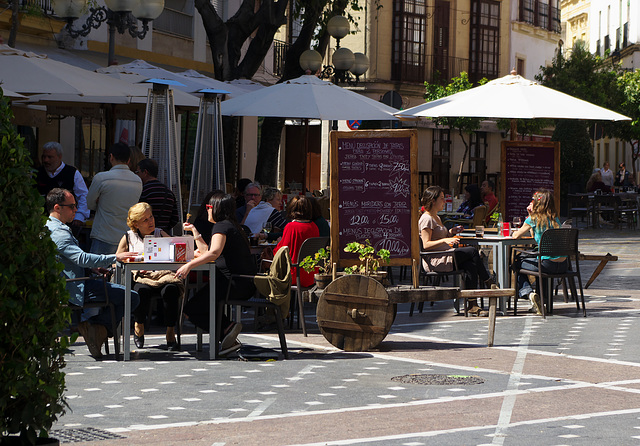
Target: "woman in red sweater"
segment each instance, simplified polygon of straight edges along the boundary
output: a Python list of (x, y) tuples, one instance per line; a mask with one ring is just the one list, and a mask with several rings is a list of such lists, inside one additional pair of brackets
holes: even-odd
[[(319, 236), (319, 230), (317, 225), (312, 222), (312, 205), (309, 199), (304, 196), (296, 196), (287, 204), (287, 214), (290, 222), (285, 226), (281, 240), (277, 245), (274, 252), (275, 253), (283, 246), (289, 246), (292, 262), (297, 264), (299, 251), (302, 244), (306, 239)], [(314, 281), (313, 273), (308, 273), (302, 270), (300, 277), (302, 286), (309, 287), (313, 285)], [(292, 268), (292, 284), (296, 285), (296, 268)]]

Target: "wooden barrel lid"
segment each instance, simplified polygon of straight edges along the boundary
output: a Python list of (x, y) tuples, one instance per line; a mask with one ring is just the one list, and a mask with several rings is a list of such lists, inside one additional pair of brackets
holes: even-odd
[(320, 330), (324, 337), (333, 345), (346, 351), (367, 351), (378, 346), (388, 333), (394, 320), (395, 310), (383, 285), (371, 278), (360, 275), (346, 275), (335, 280), (326, 287), (320, 297), (317, 308), (317, 319)]

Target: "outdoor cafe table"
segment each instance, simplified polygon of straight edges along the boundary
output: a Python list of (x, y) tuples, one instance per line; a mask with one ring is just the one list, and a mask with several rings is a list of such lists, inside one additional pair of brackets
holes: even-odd
[[(484, 236), (480, 238), (469, 232), (461, 232), (460, 245), (483, 246), (491, 246), (493, 254), (494, 264), (494, 269), (497, 276), (498, 286), (501, 288), (509, 288), (510, 269), (509, 248), (512, 246), (533, 246), (537, 244), (532, 237), (520, 238), (506, 237), (502, 235), (489, 233), (485, 232)], [(505, 301), (505, 297), (501, 297), (500, 300), (499, 310), (504, 313), (506, 308)]]
[[(122, 284), (124, 280), (125, 292), (125, 306), (123, 328), (123, 357), (125, 361), (130, 360), (130, 334), (131, 310), (132, 272), (135, 270), (166, 270), (177, 271), (186, 262), (118, 262), (116, 264), (116, 282)], [(191, 268), (194, 271), (209, 271), (209, 290), (210, 302), (209, 325), (210, 329), (209, 338), (209, 359), (215, 359), (217, 350), (216, 345), (217, 340), (215, 335), (216, 331), (216, 279), (215, 270), (216, 266), (215, 262), (211, 262)]]

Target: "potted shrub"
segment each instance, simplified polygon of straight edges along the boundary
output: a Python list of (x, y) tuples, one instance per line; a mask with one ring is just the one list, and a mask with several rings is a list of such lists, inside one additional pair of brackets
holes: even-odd
[(354, 242), (348, 243), (343, 251), (358, 254), (360, 264), (345, 268), (345, 274), (360, 274), (374, 277), (381, 282), (386, 276), (386, 272), (378, 271), (379, 268), (382, 262), (389, 263), (390, 253), (387, 249), (381, 249), (377, 253), (367, 238), (364, 243)]
[(52, 440), (55, 445), (58, 440), (46, 438), (47, 432), (67, 406), (63, 398), (65, 383), (63, 369), (65, 365), (64, 356), (70, 339), (58, 335), (70, 325), (70, 311), (67, 306), (68, 294), (60, 274), (62, 268), (56, 258), (57, 251), (44, 226), (46, 219), (43, 212), (43, 200), (36, 190), (29, 154), (11, 121), (13, 115), (0, 87), (0, 220), (3, 226), (0, 236), (0, 297), (0, 313), (2, 317), (0, 333), (0, 444), (48, 444), (44, 440)]
[(330, 259), (330, 249), (322, 248), (312, 256), (308, 256), (299, 264), (308, 274), (317, 268), (317, 272), (314, 276), (315, 281), (318, 289), (324, 289), (326, 285), (332, 281), (332, 265)]

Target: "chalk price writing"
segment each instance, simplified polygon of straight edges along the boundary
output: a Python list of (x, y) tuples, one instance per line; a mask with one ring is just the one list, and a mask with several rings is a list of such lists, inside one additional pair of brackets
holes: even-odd
[(350, 221), (350, 225), (353, 226), (365, 225), (369, 224), (369, 217), (365, 215), (355, 215), (351, 217)]
[(381, 214), (378, 220), (378, 224), (383, 225), (387, 225), (396, 224), (400, 221), (397, 215), (395, 215)]
[(392, 256), (400, 256), (405, 255), (409, 253), (409, 247), (404, 241), (386, 238), (377, 242), (375, 246), (375, 250), (385, 249), (389, 250)]
[(393, 172), (409, 172), (409, 167), (406, 163), (398, 162), (394, 162), (393, 169), (392, 173)]

